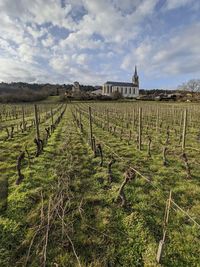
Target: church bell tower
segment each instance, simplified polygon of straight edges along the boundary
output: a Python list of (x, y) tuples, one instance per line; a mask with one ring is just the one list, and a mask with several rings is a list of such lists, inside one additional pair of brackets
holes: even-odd
[(135, 86), (139, 88), (139, 77), (137, 73), (137, 68), (135, 65), (135, 71), (133, 77), (132, 76), (132, 81)]

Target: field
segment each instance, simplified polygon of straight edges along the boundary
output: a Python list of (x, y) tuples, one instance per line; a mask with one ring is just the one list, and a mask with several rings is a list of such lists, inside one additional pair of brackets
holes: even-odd
[(80, 266), (84, 267), (135, 266), (162, 266), (171, 267), (200, 266), (200, 114), (199, 105), (190, 103), (120, 102), (82, 102), (62, 104), (48, 102), (35, 105), (0, 105), (0, 258), (0, 266)]

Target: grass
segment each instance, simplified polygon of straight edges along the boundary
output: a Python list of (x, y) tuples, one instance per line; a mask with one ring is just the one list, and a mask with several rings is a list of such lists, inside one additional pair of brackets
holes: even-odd
[(44, 104), (51, 103), (49, 104), (58, 103), (60, 102), (60, 96), (48, 96), (48, 98), (44, 100), (40, 101), (40, 103), (46, 103)]
[(0, 210), (4, 210), (6, 208), (7, 202), (8, 186), (8, 181), (7, 177), (3, 176), (0, 179)]
[[(62, 120), (48, 141), (43, 153), (37, 158), (32, 157), (30, 165), (25, 162), (22, 169), (25, 178), (19, 186), (15, 185), (17, 175), (15, 169), (16, 153), (11, 154), (5, 149), (9, 146), (11, 151), (18, 150), (21, 144), (28, 136), (19, 136), (9, 142), (5, 142), (4, 153), (1, 158), (6, 176), (1, 176), (3, 186), (0, 193), (4, 210), (1, 214), (0, 221), (0, 258), (1, 266), (25, 266), (29, 248), (32, 243), (28, 260), (28, 266), (42, 266), (44, 262), (44, 248), (48, 219), (48, 212), (51, 211), (50, 227), (46, 255), (46, 266), (79, 266), (78, 262), (83, 266), (99, 267), (113, 266), (193, 266), (199, 266), (199, 229), (195, 226), (181, 213), (171, 208), (166, 242), (163, 253), (161, 265), (157, 264), (155, 258), (159, 242), (162, 237), (163, 220), (166, 201), (170, 189), (173, 189), (173, 199), (194, 217), (198, 222), (200, 201), (198, 154), (192, 150), (189, 154), (192, 171), (192, 179), (187, 181), (184, 165), (180, 158), (180, 149), (173, 150), (176, 140), (176, 136), (171, 137), (170, 141), (167, 166), (163, 166), (162, 151), (159, 146), (159, 138), (162, 138), (162, 132), (153, 143), (151, 159), (147, 155), (146, 142), (143, 146), (142, 151), (138, 151), (134, 137), (128, 145), (125, 134), (121, 141), (118, 136), (104, 130), (96, 124), (92, 124), (96, 141), (102, 144), (104, 159), (103, 167), (99, 167), (100, 157), (95, 157), (88, 143), (88, 119), (83, 115), (82, 120), (84, 133), (81, 133), (72, 117), (71, 110), (75, 107), (87, 108), (87, 104), (70, 104)], [(129, 204), (126, 209), (121, 208), (116, 201), (119, 188), (124, 178), (123, 174), (127, 169), (129, 165), (133, 166), (143, 174), (152, 180), (153, 187), (138, 175), (135, 180), (126, 185), (125, 192)], [(114, 155), (116, 162), (112, 165), (113, 181), (111, 187), (108, 183), (108, 163), (114, 152), (123, 157), (122, 161)], [(97, 108), (104, 108), (104, 104), (96, 104)], [(53, 206), (60, 201), (57, 208), (53, 212)], [(30, 148), (30, 152), (34, 154), (34, 146)], [(120, 110), (130, 104), (124, 103)], [(118, 121), (113, 114), (113, 122)], [(142, 142), (146, 140), (146, 134)], [(40, 232), (36, 233), (40, 226)], [(155, 187), (160, 189), (155, 191)]]
[[(27, 131), (22, 133), (21, 132), (14, 133), (14, 137), (7, 140), (5, 139), (4, 132), (0, 134), (0, 141), (1, 151), (0, 160), (1, 164), (0, 167), (0, 171), (2, 175), (0, 179), (2, 186), (0, 193), (0, 210), (2, 209), (3, 212), (5, 205), (6, 207), (6, 197), (8, 193), (7, 191), (9, 182), (10, 182), (9, 176), (10, 177), (14, 175), (12, 174), (16, 172), (16, 164), (20, 151), (24, 150), (26, 145), (31, 157), (34, 157), (36, 148), (35, 149), (35, 145), (33, 141), (35, 137), (35, 129), (33, 128), (29, 128), (31, 129)], [(45, 127), (46, 127), (50, 126), (51, 122), (51, 118), (49, 118), (45, 119), (45, 117), (43, 113), (41, 113), (40, 133), (42, 139), (45, 135)], [(58, 116), (55, 112), (54, 119)], [(31, 104), (31, 108), (31, 109), (33, 113), (33, 107)], [(19, 123), (20, 119), (15, 121), (17, 122), (15, 123)], [(27, 159), (25, 163), (27, 166), (28, 164)], [(30, 116), (34, 117), (33, 114)], [(28, 111), (30, 108), (27, 108)], [(56, 110), (53, 111), (56, 112)], [(10, 110), (10, 105), (9, 108)]]

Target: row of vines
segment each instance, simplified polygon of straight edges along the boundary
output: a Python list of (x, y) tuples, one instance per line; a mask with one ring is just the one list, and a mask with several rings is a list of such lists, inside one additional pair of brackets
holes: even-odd
[(0, 110), (0, 174), (0, 204), (0, 266), (61, 266), (78, 267), (151, 266), (181, 267), (190, 266), (199, 266), (200, 212), (200, 188), (199, 184), (200, 162), (200, 125), (198, 104), (165, 104), (142, 102), (113, 103), (95, 102), (78, 102), (65, 105), (50, 104), (24, 105), (1, 105)]
[(1, 164), (0, 167), (1, 177), (0, 181), (1, 183), (0, 206), (2, 209), (6, 208), (9, 182), (9, 177), (17, 168), (18, 177), (15, 182), (18, 184), (25, 178), (21, 171), (21, 165), (29, 166), (34, 160), (34, 158), (39, 156), (42, 152), (47, 143), (49, 138), (59, 123), (67, 106), (61, 105), (52, 106), (48, 105), (37, 105), (7, 106), (1, 106), (0, 115), (2, 121), (0, 125), (0, 149), (1, 147), (0, 160)]
[[(199, 220), (200, 211), (199, 184), (199, 174), (200, 168), (199, 163), (199, 111), (198, 106), (189, 106), (167, 104), (161, 105), (146, 104), (142, 105), (136, 104), (96, 104), (92, 105), (80, 104), (74, 107), (73, 113), (77, 126), (85, 137), (94, 152), (94, 157), (99, 158), (100, 166), (107, 165), (107, 178), (105, 188), (114, 200), (121, 207), (129, 214), (136, 210), (142, 213), (146, 219), (147, 227), (151, 229), (158, 246), (155, 256), (157, 262), (172, 266), (198, 266), (199, 260), (199, 236), (200, 225)], [(124, 180), (121, 180), (121, 186), (117, 181), (116, 170), (124, 172)]]

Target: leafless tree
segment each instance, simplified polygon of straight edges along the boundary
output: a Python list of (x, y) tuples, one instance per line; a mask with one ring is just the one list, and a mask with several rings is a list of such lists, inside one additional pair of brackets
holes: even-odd
[(194, 79), (190, 80), (186, 83), (183, 84), (177, 87), (179, 88), (176, 89), (184, 91), (196, 92), (200, 92), (200, 79)]

